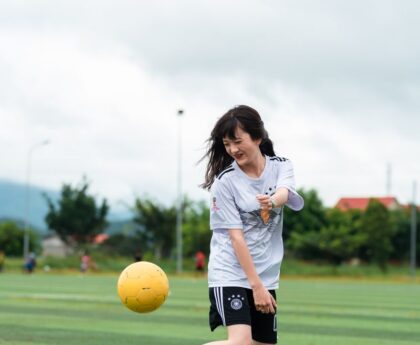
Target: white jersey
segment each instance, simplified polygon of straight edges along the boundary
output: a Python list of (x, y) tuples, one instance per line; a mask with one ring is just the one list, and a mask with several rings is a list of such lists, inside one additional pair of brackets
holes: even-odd
[(277, 289), (281, 264), (284, 253), (282, 235), (283, 207), (271, 209), (269, 222), (265, 224), (260, 215), (260, 206), (256, 198), (257, 194), (273, 195), (280, 186), (289, 189), (289, 197), (286, 205), (294, 210), (300, 210), (304, 203), (303, 198), (296, 192), (292, 162), (285, 158), (265, 156), (266, 162), (264, 170), (259, 178), (252, 178), (245, 174), (235, 161), (216, 177), (211, 189), (210, 227), (213, 232), (211, 241), (208, 274), (209, 287), (232, 286), (250, 288), (247, 278), (236, 256), (227, 229), (243, 229), (245, 239), (254, 263), (257, 272), (264, 285), (267, 289)]

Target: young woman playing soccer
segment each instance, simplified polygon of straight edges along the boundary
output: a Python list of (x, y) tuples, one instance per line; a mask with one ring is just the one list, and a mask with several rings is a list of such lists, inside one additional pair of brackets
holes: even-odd
[(258, 112), (250, 107), (242, 105), (230, 110), (218, 120), (208, 141), (209, 147), (204, 157), (208, 159), (205, 181), (201, 187), (211, 190), (210, 226), (212, 234), (208, 272), (210, 307), (209, 322), (212, 331), (220, 325), (227, 326), (228, 340), (212, 342), (205, 345), (257, 345), (277, 343), (276, 300), (275, 290), (278, 286), (280, 267), (283, 256), (282, 225), (284, 204), (294, 210), (300, 210), (304, 203), (302, 198), (296, 191), (292, 163), (286, 158), (276, 156), (270, 139)]

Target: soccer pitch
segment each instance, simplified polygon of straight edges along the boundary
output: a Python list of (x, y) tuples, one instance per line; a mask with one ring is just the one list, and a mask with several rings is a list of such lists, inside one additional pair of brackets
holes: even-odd
[[(17, 345), (41, 344), (80, 345), (134, 344), (139, 345), (197, 345), (216, 339), (223, 339), (225, 332), (220, 328), (212, 334), (207, 325), (208, 305), (206, 279), (201, 279), (169, 277), (171, 292), (169, 298), (159, 310), (150, 314), (137, 314), (126, 309), (119, 301), (116, 290), (117, 276), (88, 275), (84, 276), (70, 275), (36, 274), (32, 276), (2, 273), (0, 277), (0, 344)], [(279, 344), (296, 345), (407, 345), (420, 343), (420, 284), (346, 280), (284, 279), (278, 292), (278, 316)]]

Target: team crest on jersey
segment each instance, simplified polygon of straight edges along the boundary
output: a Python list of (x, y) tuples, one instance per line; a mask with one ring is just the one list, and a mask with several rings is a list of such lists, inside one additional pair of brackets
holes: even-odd
[(241, 295), (237, 294), (239, 295), (233, 295), (227, 299), (230, 301), (230, 305), (232, 309), (236, 310), (240, 310), (242, 308), (244, 299)]
[(212, 208), (211, 206), (212, 211), (213, 211), (215, 212), (221, 210), (217, 207), (216, 202), (216, 197), (213, 197), (212, 200)]

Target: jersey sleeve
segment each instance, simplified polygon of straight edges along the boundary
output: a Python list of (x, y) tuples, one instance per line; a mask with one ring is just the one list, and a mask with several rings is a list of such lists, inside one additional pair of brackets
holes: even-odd
[(286, 205), (293, 210), (298, 211), (302, 209), (304, 205), (304, 199), (297, 193), (295, 185), (295, 180), (293, 166), (292, 162), (289, 159), (284, 161), (280, 162), (280, 169), (277, 181), (277, 189), (283, 187), (287, 188), (289, 191), (288, 195), (288, 199)]
[(238, 209), (237, 209), (232, 191), (226, 185), (220, 181), (216, 179), (211, 189), (210, 221), (210, 226), (211, 230), (220, 229), (243, 229), (243, 224), (240, 217)]

